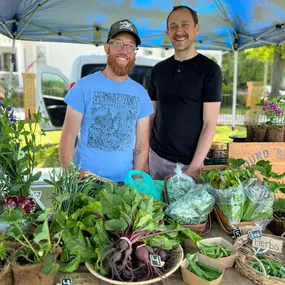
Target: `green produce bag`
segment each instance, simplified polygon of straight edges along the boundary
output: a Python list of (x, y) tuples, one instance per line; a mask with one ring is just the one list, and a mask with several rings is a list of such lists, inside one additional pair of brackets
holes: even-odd
[[(132, 170), (127, 173), (127, 174), (124, 180), (124, 183), (130, 185), (134, 188), (135, 188), (137, 193), (139, 193), (143, 192), (153, 197), (157, 200), (164, 201), (163, 194), (163, 188), (164, 182), (159, 180), (155, 181), (154, 181), (150, 175), (143, 171), (139, 170)], [(138, 175), (142, 177), (138, 179), (133, 178), (134, 175)]]
[(230, 224), (235, 224), (239, 223), (242, 219), (246, 197), (243, 186), (241, 183), (240, 186), (236, 187), (230, 187), (226, 189), (216, 189), (212, 188), (210, 192), (212, 193), (215, 198), (216, 203), (219, 208), (229, 221)]
[(262, 222), (266, 225), (272, 220), (273, 216), (274, 193), (269, 190), (267, 185), (263, 185), (262, 182), (257, 179), (250, 179), (244, 183), (244, 187), (247, 198), (245, 204), (244, 211), (242, 219), (244, 221), (257, 221)]
[(167, 180), (166, 186), (167, 192), (167, 196), (170, 204), (178, 200), (182, 197), (183, 197), (195, 186), (195, 182), (192, 178), (185, 174), (184, 174), (182, 170), (183, 166), (181, 163), (177, 163), (177, 165), (174, 171), (175, 175), (171, 177)]
[(210, 212), (212, 211), (215, 201), (214, 197), (207, 191), (207, 186), (199, 184), (196, 184), (185, 196), (172, 203), (166, 208), (165, 213), (176, 222), (180, 221), (180, 223), (185, 225), (190, 224), (199, 224), (205, 222)]

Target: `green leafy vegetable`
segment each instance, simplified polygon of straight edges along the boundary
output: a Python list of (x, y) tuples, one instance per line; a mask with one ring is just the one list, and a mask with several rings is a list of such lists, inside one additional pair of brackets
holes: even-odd
[(260, 256), (256, 258), (260, 261), (256, 261), (251, 263), (251, 267), (258, 271), (263, 273), (263, 271), (262, 267), (260, 263), (262, 263), (263, 264), (267, 275), (282, 279), (284, 279), (285, 277), (285, 269), (284, 264), (283, 264), (266, 259), (264, 257)]

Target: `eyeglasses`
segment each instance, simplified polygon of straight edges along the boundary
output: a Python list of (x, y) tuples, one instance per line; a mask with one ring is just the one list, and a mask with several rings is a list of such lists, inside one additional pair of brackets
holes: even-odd
[(125, 46), (127, 50), (127, 52), (131, 53), (135, 53), (138, 49), (136, 45), (134, 44), (124, 44), (123, 42), (119, 41), (109, 41), (108, 43), (110, 44), (116, 49), (120, 50), (124, 48)]

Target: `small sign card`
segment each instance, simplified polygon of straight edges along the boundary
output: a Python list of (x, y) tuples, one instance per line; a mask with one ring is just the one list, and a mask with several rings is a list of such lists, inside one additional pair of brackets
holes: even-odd
[(261, 238), (256, 238), (252, 240), (252, 246), (257, 248), (266, 249), (267, 249), (274, 252), (281, 253), (282, 253), (283, 243), (283, 241), (266, 236), (262, 236)]
[(63, 279), (61, 281), (61, 285), (72, 285), (72, 279), (68, 278)]
[(159, 255), (155, 255), (151, 254), (150, 257), (150, 261), (152, 266), (155, 267), (163, 267), (164, 263), (165, 262), (162, 262), (160, 257)]
[(240, 229), (236, 229), (233, 231), (234, 237), (235, 239), (239, 238), (242, 234), (241, 235), (241, 230)]
[(252, 230), (254, 231), (249, 231), (248, 234), (251, 240), (262, 237), (262, 231), (260, 230)]

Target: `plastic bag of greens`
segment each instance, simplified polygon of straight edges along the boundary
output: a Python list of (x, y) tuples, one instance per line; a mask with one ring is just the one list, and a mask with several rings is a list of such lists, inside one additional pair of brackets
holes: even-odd
[(172, 203), (167, 207), (165, 211), (167, 215), (175, 221), (180, 221), (181, 224), (198, 224), (202, 223), (206, 221), (207, 217), (212, 210), (215, 202), (215, 200), (213, 196), (207, 192), (205, 185), (199, 185), (197, 184), (184, 196)]
[(229, 221), (230, 224), (236, 224), (240, 222), (242, 218), (243, 214), (244, 205), (246, 200), (246, 197), (243, 186), (241, 183), (240, 186), (236, 187), (230, 187), (226, 189), (211, 189), (211, 193), (212, 193), (216, 201), (216, 203), (219, 208)]
[(184, 174), (182, 170), (183, 166), (181, 163), (177, 163), (177, 165), (174, 171), (175, 175), (169, 178), (166, 183), (167, 195), (170, 204), (176, 201), (180, 198), (186, 195), (186, 193), (190, 191), (196, 183), (195, 182), (192, 178), (185, 174)]
[(242, 219), (244, 221), (267, 221), (268, 224), (272, 220), (273, 216), (274, 193), (269, 190), (267, 185), (262, 184), (261, 180), (255, 179), (250, 179), (244, 183), (245, 192), (247, 199), (245, 203), (243, 216)]

